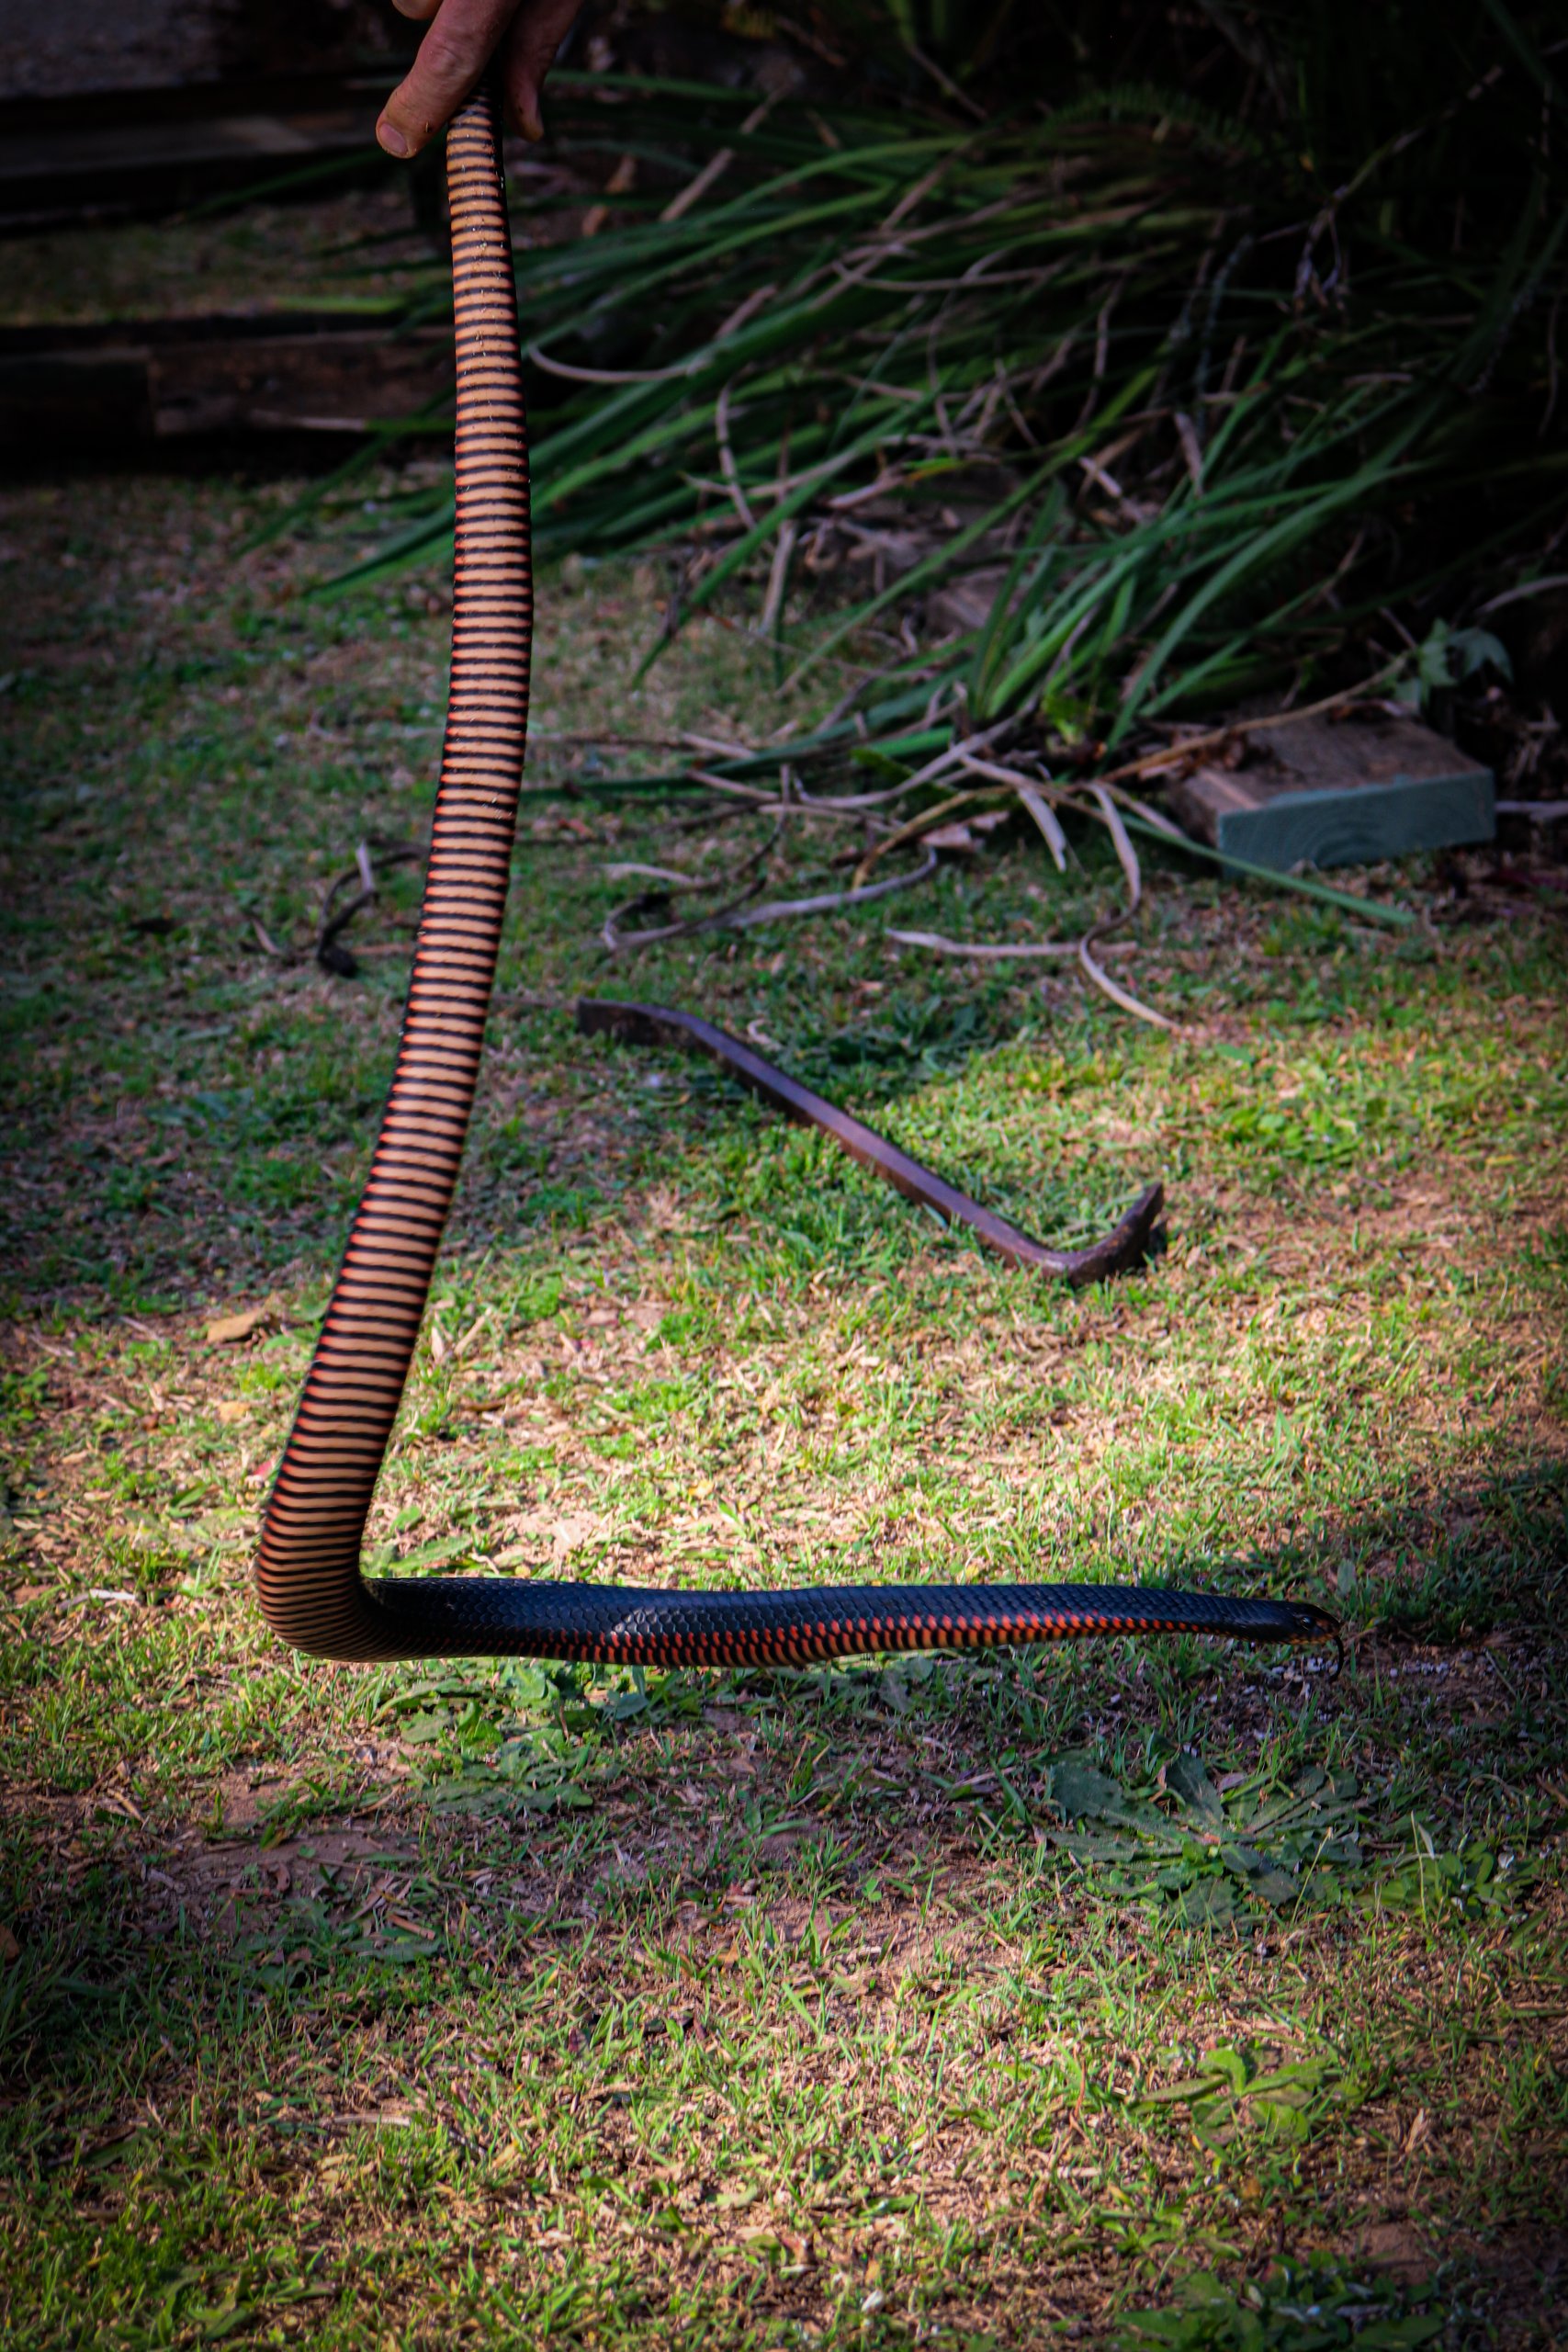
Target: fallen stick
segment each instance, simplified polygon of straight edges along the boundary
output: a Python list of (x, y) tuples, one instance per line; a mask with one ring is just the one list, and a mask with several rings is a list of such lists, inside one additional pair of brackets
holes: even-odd
[(627, 934), (614, 931), (614, 915), (606, 921), (604, 936), (612, 952), (714, 930), (744, 930), (777, 920), (795, 919), (836, 911), (869, 902), (926, 880), (937, 866), (936, 853), (931, 852), (919, 870), (863, 888), (857, 884), (846, 891), (822, 893), (794, 900), (775, 901), (740, 911), (726, 910), (687, 922)]
[(945, 1221), (964, 1227), (1011, 1266), (1035, 1266), (1077, 1286), (1104, 1279), (1139, 1261), (1148, 1250), (1163, 1204), (1163, 1186), (1146, 1186), (1111, 1231), (1082, 1251), (1052, 1250), (964, 1194), (863, 1123), (792, 1078), (728, 1032), (696, 1016), (661, 1006), (583, 998), (577, 1007), (578, 1026), (585, 1035), (605, 1035), (629, 1044), (675, 1044), (706, 1052), (742, 1084), (789, 1117), (828, 1134), (859, 1162), (914, 1202), (931, 1209)]

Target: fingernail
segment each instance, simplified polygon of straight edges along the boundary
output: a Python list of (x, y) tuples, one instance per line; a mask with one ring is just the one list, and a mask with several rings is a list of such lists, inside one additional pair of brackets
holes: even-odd
[(383, 119), (378, 123), (376, 136), (382, 150), (398, 158), (406, 158), (411, 152), (407, 137), (392, 122)]

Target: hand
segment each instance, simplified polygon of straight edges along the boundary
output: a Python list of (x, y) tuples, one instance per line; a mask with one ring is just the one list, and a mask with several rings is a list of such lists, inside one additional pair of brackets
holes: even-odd
[(388, 100), (377, 126), (377, 140), (386, 152), (400, 158), (412, 157), (446, 125), (479, 84), (493, 56), (499, 56), (507, 107), (526, 138), (537, 141), (543, 134), (540, 103), (545, 77), (579, 10), (581, 0), (393, 0), (401, 14), (430, 25), (411, 71)]

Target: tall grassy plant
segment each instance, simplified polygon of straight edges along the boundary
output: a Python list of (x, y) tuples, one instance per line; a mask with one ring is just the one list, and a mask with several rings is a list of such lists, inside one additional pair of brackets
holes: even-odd
[[(1011, 17), (953, 11), (942, 70), (987, 97), (985, 118), (908, 100), (756, 107), (749, 95), (676, 83), (569, 75), (557, 99), (556, 156), (572, 173), (621, 165), (602, 233), (552, 238), (549, 208), (582, 204), (570, 189), (521, 211), (518, 294), (546, 422), (534, 453), (539, 552), (673, 549), (680, 562), (665, 634), (740, 582), (798, 664), (863, 645), (892, 605), (913, 609), (946, 574), (980, 569), (996, 594), (987, 624), (945, 644), (919, 643), (905, 667), (942, 705), (1113, 747), (1142, 721), (1292, 675), (1302, 685), (1345, 665), (1365, 617), (1395, 595), (1462, 604), (1481, 551), (1528, 550), (1562, 514), (1568, 477), (1552, 427), (1568, 211), (1552, 49), (1495, 0), (1479, 9), (1387, 10), (1351, 38), (1348, 8), (1256, 12), (1211, 11), (1232, 110), (1154, 84), (1079, 85), (1057, 99), (997, 86)], [(435, 549), (450, 525), (437, 507), (338, 585)], [(911, 0), (888, 31), (923, 54)], [(1088, 14), (1065, 46), (1097, 62)]]

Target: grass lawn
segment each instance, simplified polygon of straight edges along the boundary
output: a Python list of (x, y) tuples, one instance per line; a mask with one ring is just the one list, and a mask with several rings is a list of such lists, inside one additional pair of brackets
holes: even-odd
[[(299, 599), (320, 549), (244, 550), (288, 486), (103, 477), (6, 493), (6, 1510), (0, 1566), (0, 2316), (17, 2346), (573, 2344), (1389, 2346), (1557, 2342), (1568, 2231), (1564, 1682), (1568, 1062), (1562, 923), (1528, 909), (1399, 934), (1154, 861), (1130, 978), (1182, 1026), (1154, 1033), (1054, 967), (942, 963), (887, 941), (889, 924), (992, 938), (1076, 929), (1120, 888), (1102, 835), (1064, 881), (1021, 831), (885, 909), (608, 959), (597, 936), (633, 863), (723, 869), (755, 836), (693, 802), (540, 798), (525, 810), (476, 1136), (374, 1530), (384, 1559), (673, 1585), (911, 1577), (1165, 1578), (1301, 1593), (1344, 1614), (1346, 1666), (1193, 1642), (726, 1678), (471, 1665), (365, 1670), (296, 1661), (264, 1631), (248, 1589), (256, 1523), (389, 1077), (418, 875), (404, 868), (354, 929), (357, 979), (265, 951), (310, 942), (322, 887), (368, 835), (417, 840), (428, 816), (444, 700), (446, 621), (432, 580), (333, 605)], [(1078, 1295), (998, 1267), (703, 1066), (580, 1039), (569, 1014), (581, 989), (676, 1002), (776, 1042), (784, 1062), (1048, 1240), (1087, 1238), (1156, 1175), (1168, 1185), (1169, 1249), (1142, 1273)], [(608, 571), (545, 584), (530, 782), (546, 787), (578, 735), (763, 734), (832, 700), (780, 702), (771, 652), (705, 621), (633, 690), (659, 583)], [(1377, 883), (1427, 908), (1417, 863)], [(210, 1322), (254, 1307), (248, 1338), (209, 1341)]]

